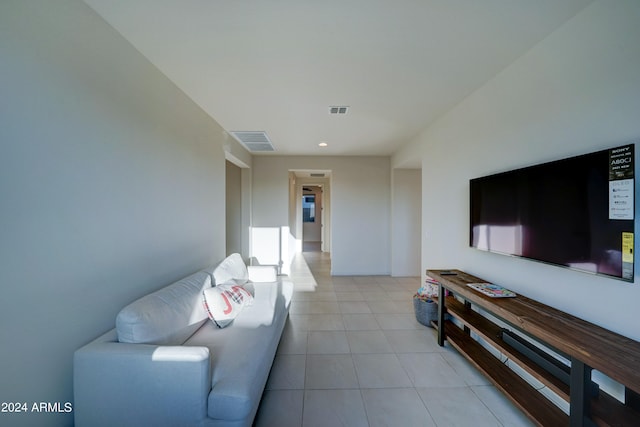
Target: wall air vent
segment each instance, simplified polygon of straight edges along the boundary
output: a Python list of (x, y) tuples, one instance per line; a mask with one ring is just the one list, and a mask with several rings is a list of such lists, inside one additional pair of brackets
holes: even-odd
[(273, 152), (275, 150), (266, 132), (260, 131), (234, 131), (230, 134), (251, 152)]
[(325, 177), (325, 174), (323, 173), (310, 173), (310, 177), (315, 177), (320, 178)]
[(347, 114), (349, 107), (347, 106), (330, 106), (329, 109), (329, 113), (333, 115), (343, 115)]

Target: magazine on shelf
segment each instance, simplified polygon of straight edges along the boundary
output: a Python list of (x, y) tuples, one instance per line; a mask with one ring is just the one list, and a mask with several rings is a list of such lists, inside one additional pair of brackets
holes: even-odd
[(497, 298), (502, 297), (515, 297), (518, 295), (510, 290), (498, 285), (490, 283), (470, 283), (466, 285), (488, 296)]
[(428, 276), (426, 276), (426, 282), (436, 285), (439, 285), (439, 282), (432, 278)]

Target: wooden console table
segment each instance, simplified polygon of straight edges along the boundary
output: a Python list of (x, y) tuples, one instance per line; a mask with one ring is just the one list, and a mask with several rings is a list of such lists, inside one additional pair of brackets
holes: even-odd
[[(444, 345), (445, 339), (483, 373), (527, 415), (540, 426), (640, 426), (640, 343), (533, 300), (521, 295), (514, 298), (492, 298), (470, 288), (467, 284), (487, 281), (458, 270), (428, 270), (427, 275), (440, 283), (439, 294), (438, 321), (433, 324), (437, 328), (439, 345)], [(470, 331), (475, 333), (571, 405), (569, 416), (503, 363), (471, 336)], [(522, 334), (549, 348), (569, 361), (570, 367), (559, 363), (540, 348), (531, 344), (522, 346), (505, 336), (501, 327), (475, 310), (474, 306), (489, 313)], [(625, 386), (625, 405), (592, 385), (591, 379), (592, 368)], [(445, 320), (445, 312), (456, 319), (462, 328), (450, 320)], [(566, 368), (566, 379), (561, 373)], [(447, 290), (453, 295), (445, 296)]]

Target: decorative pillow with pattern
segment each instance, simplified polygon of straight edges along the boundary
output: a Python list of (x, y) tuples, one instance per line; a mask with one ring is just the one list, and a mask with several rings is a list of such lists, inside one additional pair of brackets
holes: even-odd
[(203, 290), (203, 301), (204, 307), (209, 317), (219, 328), (223, 328), (227, 326), (235, 319), (245, 306), (253, 304), (253, 296), (248, 290), (232, 281), (231, 281)]

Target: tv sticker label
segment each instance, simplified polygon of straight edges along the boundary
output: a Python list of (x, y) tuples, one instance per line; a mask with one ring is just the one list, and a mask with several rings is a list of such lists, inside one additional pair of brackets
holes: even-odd
[(633, 243), (634, 237), (633, 233), (627, 232), (622, 232), (622, 259), (623, 263), (634, 263), (633, 256)]
[(634, 179), (626, 179), (622, 180), (609, 181), (609, 219), (614, 220), (634, 220)]
[(634, 220), (634, 144), (614, 148), (609, 150), (609, 220)]
[(634, 145), (627, 145), (609, 150), (609, 181), (632, 179), (634, 176)]
[(630, 232), (622, 232), (622, 277), (625, 279), (633, 279), (634, 271), (634, 258), (633, 254), (634, 242), (634, 234)]

